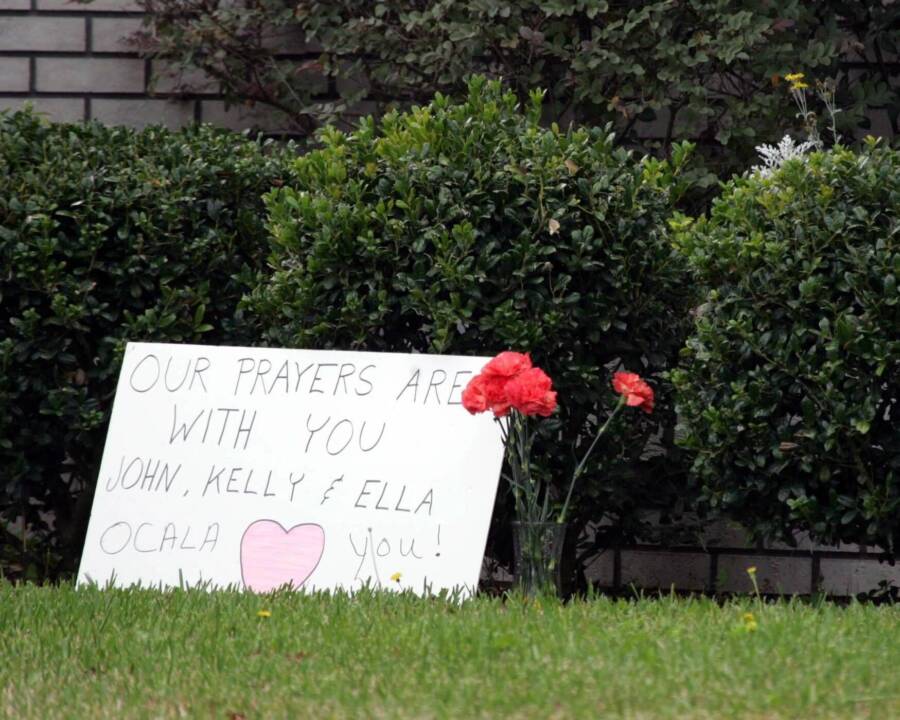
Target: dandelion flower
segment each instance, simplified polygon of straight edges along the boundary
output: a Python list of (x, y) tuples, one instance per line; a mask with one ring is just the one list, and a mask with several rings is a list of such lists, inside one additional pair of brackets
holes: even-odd
[(741, 624), (740, 629), (746, 632), (755, 632), (758, 628), (757, 620), (752, 612), (746, 612), (741, 615)]
[(262, 609), (257, 612), (257, 617), (262, 618), (268, 618), (272, 615), (271, 611), (264, 609)]
[(390, 577), (391, 581), (399, 583), (401, 579), (402, 575), (402, 573), (398, 571), (398, 572), (393, 573)]

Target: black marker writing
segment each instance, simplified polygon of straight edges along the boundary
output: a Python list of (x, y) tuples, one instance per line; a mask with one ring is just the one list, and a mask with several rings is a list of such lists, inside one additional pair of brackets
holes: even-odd
[(453, 382), (450, 389), (447, 404), (450, 405), (461, 405), (461, 394), (454, 401), (454, 393), (455, 391), (464, 389), (469, 380), (460, 383), (460, 376), (469, 376), (473, 374), (472, 371), (458, 371), (454, 376)]
[(365, 543), (361, 552), (357, 547), (353, 538), (353, 534), (351, 532), (348, 537), (354, 553), (361, 559), (354, 576), (354, 581), (360, 580), (361, 582), (360, 572), (365, 561), (368, 549), (369, 543), (368, 537), (365, 538)]
[(339, 454), (345, 450), (352, 440), (354, 432), (353, 423), (348, 419), (342, 419), (332, 428), (326, 440), (325, 447), (328, 454), (333, 456)]
[[(330, 395), (334, 396), (354, 394), (359, 397), (368, 396), (375, 387), (369, 376), (376, 369), (374, 365), (368, 365), (359, 370), (353, 363), (314, 362), (302, 367), (299, 362), (286, 360), (277, 365), (267, 358), (242, 357), (238, 359), (233, 394), (264, 395), (298, 393)], [(138, 376), (138, 386), (156, 382), (158, 358), (155, 365), (151, 360)]]
[[(256, 369), (256, 376), (251, 387), (250, 394), (252, 394), (256, 391), (257, 384), (261, 379), (271, 371), (272, 367), (271, 361), (266, 358), (262, 358), (259, 362)], [(262, 386), (265, 391), (265, 385), (263, 381)]]
[(211, 367), (210, 360), (204, 356), (189, 358), (184, 366), (183, 372), (179, 373), (177, 362), (173, 356), (169, 356), (166, 361), (164, 370), (158, 355), (151, 353), (145, 356), (135, 365), (129, 377), (129, 385), (135, 392), (145, 393), (156, 387), (162, 376), (163, 386), (168, 392), (176, 392), (186, 386), (186, 390), (192, 390), (196, 382), (206, 393), (207, 387), (202, 375)]
[(139, 457), (132, 458), (126, 465), (124, 455), (120, 461), (119, 470), (117, 476), (108, 478), (105, 486), (107, 491), (112, 491), (118, 487), (124, 490), (136, 489), (149, 492), (170, 491), (182, 466), (179, 464), (173, 469), (169, 464), (158, 459), (149, 458), (145, 460)]
[(410, 555), (418, 559), (422, 559), (424, 556), (418, 555), (415, 551), (415, 538), (411, 539), (408, 551), (404, 551), (404, 539), (400, 538), (399, 547), (400, 553), (402, 557), (406, 557)]
[(207, 549), (210, 553), (215, 549), (219, 534), (219, 524), (214, 522), (207, 526), (202, 541), (199, 545), (191, 544), (191, 526), (186, 526), (181, 533), (175, 523), (169, 522), (160, 530), (160, 525), (142, 521), (135, 529), (126, 521), (119, 521), (109, 526), (101, 535), (99, 542), (100, 548), (106, 555), (117, 555), (129, 547), (139, 553), (150, 553), (180, 550), (201, 552)]
[(276, 493), (270, 491), (272, 485), (273, 471), (268, 470), (264, 484), (260, 478), (254, 487), (254, 479), (258, 477), (254, 469), (246, 469), (239, 467), (217, 466), (213, 464), (210, 470), (201, 496), (205, 497), (207, 493), (219, 495), (223, 494), (223, 483), (225, 494), (259, 495), (263, 497), (275, 497)]
[[(375, 555), (373, 552), (372, 559), (373, 563), (373, 567), (375, 571), (376, 580), (379, 586), (381, 583), (380, 576), (378, 572), (377, 561), (376, 563)], [(374, 548), (374, 542), (372, 534), (372, 528), (368, 528), (368, 537), (367, 546)]]
[(295, 481), (293, 473), (289, 473), (289, 482), (291, 485), (291, 490), (290, 501), (293, 502), (295, 492), (297, 485), (305, 479), (305, 473), (301, 474)]
[(414, 514), (424, 513), (430, 516), (432, 514), (434, 498), (432, 489), (428, 489), (421, 498), (415, 509), (403, 504), (407, 493), (407, 485), (391, 486), (389, 482), (375, 479), (368, 479), (363, 482), (353, 507), (364, 509), (372, 509), (384, 511), (392, 510), (396, 512), (410, 512)]
[[(363, 570), (367, 557), (370, 561), (372, 573), (378, 585), (381, 585), (379, 562), (391, 557), (397, 558), (399, 553), (399, 558), (409, 560), (422, 560), (426, 556), (416, 551), (416, 544), (419, 538), (401, 535), (388, 537), (383, 535), (377, 536), (373, 533), (373, 529), (369, 527), (362, 539), (356, 537), (353, 530), (347, 535), (353, 553), (359, 560), (354, 577), (354, 581), (364, 582), (371, 580), (371, 576), (364, 575)], [(436, 552), (435, 556), (440, 556), (440, 552)]]
[[(432, 371), (425, 388), (421, 404), (426, 405), (430, 402), (440, 405), (443, 401), (441, 399), (439, 389), (447, 380), (448, 376), (445, 370), (438, 368)], [(423, 381), (420, 370), (416, 369), (407, 382), (396, 397), (396, 401), (405, 397), (414, 404), (418, 401), (419, 388)], [(450, 404), (450, 396), (455, 388), (459, 373), (454, 377), (454, 384), (447, 399), (447, 404)]]
[[(200, 444), (206, 444), (208, 440), (218, 446), (231, 445), (232, 449), (247, 449), (257, 414), (257, 410), (249, 411), (238, 408), (210, 408), (202, 409), (195, 414), (190, 412), (186, 419), (182, 410), (182, 419), (179, 423), (179, 412), (177, 404), (173, 404), (173, 416), (169, 442), (171, 446), (177, 441), (186, 443), (192, 440)], [(211, 426), (214, 432), (210, 436)], [(201, 436), (200, 431), (201, 426), (203, 431)]]
[(441, 369), (437, 369), (433, 371), (427, 390), (422, 404), (428, 404), (429, 397), (431, 394), (432, 389), (434, 389), (435, 399), (439, 405), (441, 402), (438, 392), (438, 388), (442, 385), (447, 378), (447, 373)]
[(363, 452), (370, 452), (378, 446), (384, 437), (387, 423), (382, 421), (380, 429), (375, 437), (375, 428), (369, 425), (368, 421), (362, 421), (358, 428), (350, 418), (343, 418), (332, 423), (330, 416), (320, 423), (310, 412), (306, 421), (306, 428), (308, 436), (304, 451), (308, 453), (318, 433), (322, 433), (321, 445), (329, 456), (341, 455), (356, 439), (356, 446)]
[(320, 426), (314, 429), (310, 426), (310, 422), (312, 419), (312, 415), (311, 412), (307, 419), (306, 424), (307, 430), (310, 434), (306, 444), (304, 452), (308, 452), (310, 445), (315, 434), (323, 429), (327, 425), (330, 420), (330, 417), (325, 420)]
[(323, 379), (320, 375), (323, 368), (337, 367), (337, 363), (320, 363), (317, 367), (311, 382), (309, 390), (309, 394), (323, 394), (326, 392), (321, 389), (317, 389), (316, 385)]
[(367, 423), (363, 420), (359, 435), (359, 448), (364, 452), (369, 452), (379, 445), (384, 435), (386, 423), (382, 422), (382, 426), (377, 438), (372, 444), (366, 447), (363, 439), (366, 432)]
[(339, 483), (343, 482), (344, 477), (343, 475), (333, 481), (329, 487), (323, 494), (322, 499), (320, 505), (324, 504), (330, 497), (331, 492), (335, 489), (335, 486)]
[(358, 387), (355, 392), (357, 396), (364, 396), (368, 395), (372, 392), (374, 387), (372, 382), (365, 378), (364, 375), (367, 371), (375, 370), (375, 365), (369, 365), (360, 370), (359, 380), (367, 386), (367, 390), (362, 393)]

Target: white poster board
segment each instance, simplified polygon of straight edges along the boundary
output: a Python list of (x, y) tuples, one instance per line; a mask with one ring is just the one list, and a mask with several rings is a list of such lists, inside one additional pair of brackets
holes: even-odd
[(125, 352), (77, 582), (115, 585), (237, 587), (263, 592), (286, 585), (306, 590), (357, 589), (363, 585), (428, 592), (446, 588), (470, 591), (477, 586), (503, 455), (500, 433), (488, 415), (471, 416), (460, 404), (462, 389), (489, 359), (472, 357), (130, 343)]

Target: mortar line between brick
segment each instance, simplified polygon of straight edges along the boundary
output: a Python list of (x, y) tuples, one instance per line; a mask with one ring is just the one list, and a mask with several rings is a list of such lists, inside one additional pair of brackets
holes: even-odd
[[(84, 55), (85, 50), (38, 50), (27, 49), (23, 50), (0, 50), (0, 57), (14, 57), (29, 54), (33, 54), (38, 57), (71, 58), (77, 58)], [(99, 57), (141, 59), (141, 52), (125, 50), (95, 50), (95, 55)], [(294, 55), (275, 56), (277, 60), (298, 61), (308, 60), (319, 57), (306, 54)], [(334, 97), (340, 97), (335, 88)], [(885, 106), (876, 106), (871, 107), (883, 108)], [(0, 18), (4, 17), (0, 13)]]
[(93, 54), (93, 26), (91, 17), (85, 17), (85, 46), (86, 50), (85, 52), (86, 56), (91, 57)]
[[(62, 98), (69, 97), (80, 98), (87, 94), (96, 99), (123, 100), (144, 97), (140, 91), (130, 92), (73, 91), (59, 91), (55, 90), (45, 91), (0, 91), (0, 97), (58, 97)], [(222, 96), (210, 95), (206, 96), (193, 94), (189, 95), (180, 95), (173, 93), (153, 94), (152, 98), (187, 102), (197, 100), (223, 100)]]
[[(812, 550), (790, 549), (758, 548), (754, 547), (748, 548), (725, 546), (715, 547), (715, 552), (722, 555), (754, 556), (776, 558), (810, 558)], [(676, 546), (668, 547), (659, 545), (639, 544), (622, 545), (623, 550), (646, 553), (703, 554), (710, 552), (711, 548), (703, 548), (699, 546)], [(882, 553), (861, 553), (837, 550), (816, 550), (815, 552), (822, 558), (842, 560), (886, 560), (887, 556)]]
[[(42, 17), (57, 18), (64, 17), (68, 18), (79, 17), (95, 17), (116, 19), (121, 18), (142, 18), (145, 14), (141, 11), (117, 11), (113, 10), (101, 11), (94, 10), (87, 12), (83, 10), (45, 10), (38, 9), (34, 1), (28, 9), (0, 9), (0, 17)], [(888, 62), (888, 66), (892, 63)]]
[[(42, 58), (67, 59), (77, 59), (85, 57), (87, 51), (83, 50), (1, 50), (0, 57), (9, 57), (32, 56)], [(102, 52), (96, 51), (92, 54), (96, 57), (104, 57), (114, 59), (140, 59), (139, 54), (126, 52), (112, 51)]]

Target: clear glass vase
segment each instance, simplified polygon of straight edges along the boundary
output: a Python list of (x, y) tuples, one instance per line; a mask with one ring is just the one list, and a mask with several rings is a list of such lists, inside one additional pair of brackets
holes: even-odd
[(554, 522), (536, 522), (512, 521), (516, 585), (526, 596), (553, 595), (561, 598), (562, 590), (561, 560), (566, 531), (566, 524)]

